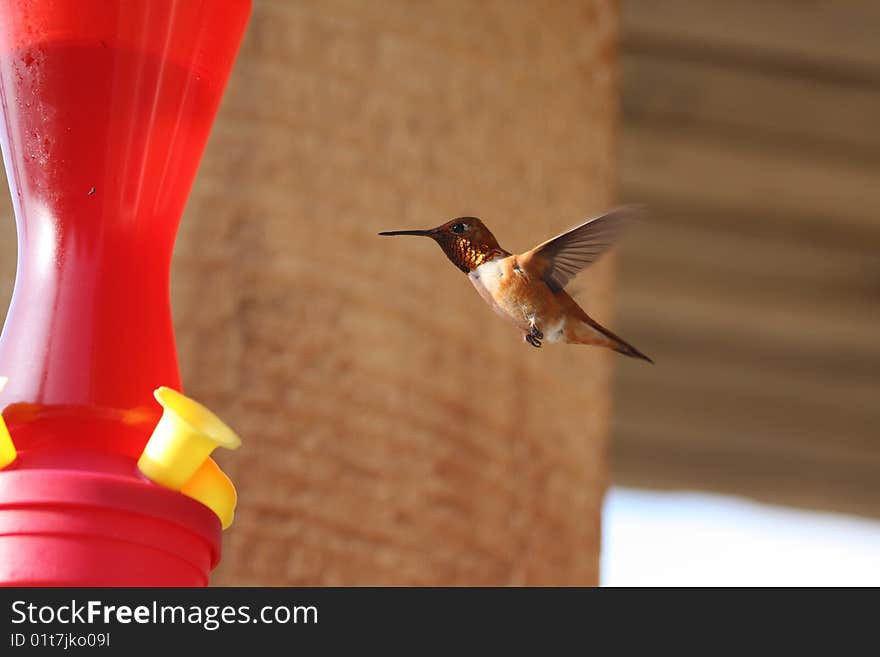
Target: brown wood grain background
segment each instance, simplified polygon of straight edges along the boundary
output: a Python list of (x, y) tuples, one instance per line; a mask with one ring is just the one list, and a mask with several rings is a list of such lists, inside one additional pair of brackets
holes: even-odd
[[(379, 238), (379, 230), (433, 226), (462, 213), (480, 215), (509, 249), (524, 250), (612, 204), (615, 172), (617, 6), (609, 0), (533, 3), (448, 1), (256, 0), (248, 31), (182, 222), (172, 268), (172, 302), (184, 390), (226, 419), (245, 439), (241, 451), (217, 456), (238, 487), (240, 506), (213, 583), (230, 585), (595, 584), (598, 579), (600, 507), (608, 478), (606, 447), (610, 414), (611, 355), (589, 348), (532, 348), (488, 309), (465, 278), (430, 240)], [(611, 259), (579, 281), (584, 304), (601, 321), (611, 320)], [(15, 229), (8, 195), (3, 195), (0, 229), (0, 292), (8, 304), (15, 272)]]
[[(215, 584), (468, 584), (596, 584), (598, 577), (600, 506), (608, 475), (605, 456), (612, 356), (590, 348), (530, 348), (487, 308), (465, 278), (430, 240), (379, 238), (379, 230), (433, 226), (462, 213), (483, 217), (506, 248), (524, 250), (612, 204), (615, 173), (617, 8), (600, 0), (548, 3), (359, 1), (301, 2), (259, 0), (189, 203), (176, 248), (171, 287), (185, 390), (229, 419), (245, 439), (241, 451), (219, 457), (239, 489), (240, 504)], [(611, 321), (609, 261), (581, 281), (588, 307), (602, 320)]]

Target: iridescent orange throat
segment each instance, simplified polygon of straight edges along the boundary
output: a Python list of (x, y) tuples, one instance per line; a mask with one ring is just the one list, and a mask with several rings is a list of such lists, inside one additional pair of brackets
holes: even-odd
[(500, 247), (491, 235), (486, 236), (481, 240), (476, 242), (464, 237), (444, 232), (439, 234), (435, 238), (451, 262), (464, 273), (469, 273), (484, 263), (499, 256), (506, 256), (511, 255)]

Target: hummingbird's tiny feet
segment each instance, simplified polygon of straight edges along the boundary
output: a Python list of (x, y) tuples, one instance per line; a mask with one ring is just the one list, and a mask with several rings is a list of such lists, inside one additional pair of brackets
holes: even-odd
[(540, 338), (536, 338), (534, 334), (531, 333), (524, 335), (524, 341), (536, 348), (541, 348), (541, 342)]
[(539, 330), (535, 324), (531, 324), (530, 336), (536, 340), (541, 341), (544, 337), (543, 333)]

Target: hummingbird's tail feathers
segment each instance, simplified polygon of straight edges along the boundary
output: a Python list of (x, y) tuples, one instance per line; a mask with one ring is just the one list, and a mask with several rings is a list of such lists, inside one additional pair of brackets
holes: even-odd
[(573, 339), (569, 339), (570, 342), (603, 346), (607, 347), (618, 353), (634, 358), (641, 359), (653, 364), (653, 360), (626, 341), (588, 316), (583, 312), (581, 329), (574, 332)]

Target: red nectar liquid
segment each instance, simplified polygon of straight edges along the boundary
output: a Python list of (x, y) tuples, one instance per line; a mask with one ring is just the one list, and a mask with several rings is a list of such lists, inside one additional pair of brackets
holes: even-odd
[(161, 412), (151, 395), (157, 385), (180, 386), (169, 303), (170, 259), (176, 232), (249, 12), (248, 0), (55, 0), (47, 2), (0, 1), (0, 96), (3, 112), (0, 139), (18, 228), (18, 261), (14, 294), (0, 342), (0, 375), (10, 378), (0, 402), (19, 451), (45, 446), (90, 447), (137, 457)]

